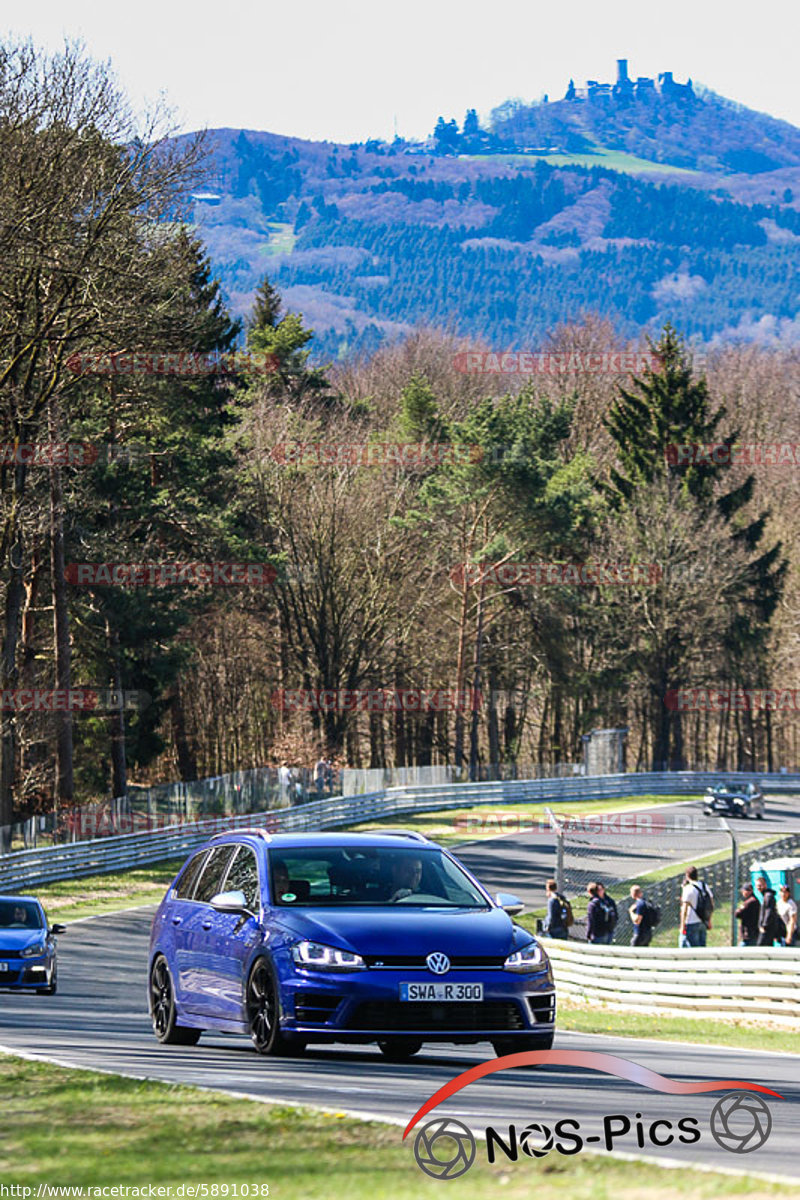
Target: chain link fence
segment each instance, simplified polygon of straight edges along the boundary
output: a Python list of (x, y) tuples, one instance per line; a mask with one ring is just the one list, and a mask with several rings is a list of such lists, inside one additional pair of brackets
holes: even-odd
[(599, 881), (616, 902), (619, 918), (613, 937), (614, 944), (630, 945), (634, 927), (629, 914), (631, 886), (640, 885), (646, 897), (661, 908), (661, 921), (654, 931), (653, 945), (675, 945), (678, 937), (682, 888), (687, 867), (696, 864), (699, 876), (713, 892), (715, 911), (708, 944), (735, 945), (739, 935), (733, 912), (740, 902), (740, 886), (750, 880), (750, 867), (765, 860), (800, 855), (800, 831), (759, 835), (754, 828), (731, 827), (726, 820), (691, 815), (638, 812), (579, 817), (560, 816), (549, 811), (556, 842), (554, 874), (560, 889), (570, 900), (576, 920), (569, 937), (586, 940), (587, 885)]

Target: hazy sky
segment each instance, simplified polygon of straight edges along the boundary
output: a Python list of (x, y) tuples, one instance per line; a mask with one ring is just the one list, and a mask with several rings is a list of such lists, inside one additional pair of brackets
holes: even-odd
[(148, 0), (102, 5), (96, 0), (37, 0), (24, 15), (18, 0), (0, 0), (0, 33), (31, 35), (37, 43), (56, 49), (65, 35), (82, 37), (94, 58), (110, 59), (130, 97), (140, 105), (163, 94), (174, 109), (181, 129), (233, 126), (346, 142), (394, 135), (425, 136), (440, 114), (462, 118), (468, 105), (484, 115), (507, 98), (561, 98), (569, 78), (613, 80), (616, 57), (628, 57), (630, 74), (652, 75), (669, 68), (680, 82), (689, 77), (745, 105), (800, 124), (797, 58), (800, 35), (800, 0), (604, 0), (457, 0), (405, 0), (395, 5), (382, 0), (225, 0), (221, 3)]

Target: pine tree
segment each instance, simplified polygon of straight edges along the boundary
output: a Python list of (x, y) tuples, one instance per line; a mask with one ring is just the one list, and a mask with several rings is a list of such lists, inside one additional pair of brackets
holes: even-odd
[[(750, 687), (764, 686), (770, 621), (777, 606), (788, 566), (779, 543), (759, 552), (769, 515), (766, 511), (751, 519), (746, 510), (755, 490), (753, 474), (726, 488), (737, 432), (721, 433), (727, 412), (723, 406), (714, 408), (705, 378), (694, 378), (687, 348), (675, 330), (667, 324), (658, 343), (650, 348), (660, 361), (656, 369), (647, 368), (630, 389), (622, 386), (605, 422), (615, 444), (618, 466), (612, 467), (602, 488), (612, 509), (621, 514), (641, 503), (642, 493), (662, 481), (677, 498), (688, 503), (687, 520), (721, 518), (730, 539), (731, 550), (744, 550), (746, 564), (734, 589), (719, 602), (729, 605), (728, 629), (722, 647), (732, 683), (738, 681)], [(654, 719), (653, 764), (685, 765), (670, 759), (671, 749), (682, 745), (681, 714), (664, 712), (667, 691), (686, 682), (675, 676), (684, 666), (667, 650), (658, 655), (658, 679), (650, 679), (651, 690), (662, 707)], [(692, 447), (689, 453), (679, 451), (681, 447)]]

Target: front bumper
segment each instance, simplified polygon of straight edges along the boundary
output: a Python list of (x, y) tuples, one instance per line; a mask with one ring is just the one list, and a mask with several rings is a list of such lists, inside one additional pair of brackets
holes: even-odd
[(33, 958), (5, 957), (0, 954), (0, 989), (13, 988), (29, 988), (33, 989), (49, 985), (52, 966), (49, 957), (45, 955)]
[(555, 1027), (555, 992), (550, 968), (529, 975), (502, 970), (460, 970), (447, 976), (446, 982), (482, 983), (484, 1001), (400, 1001), (400, 984), (406, 982), (443, 982), (426, 970), (368, 968), (354, 972), (327, 972), (299, 971), (287, 962), (280, 974), (281, 1006), (281, 1025), (284, 1030), (323, 1040), (375, 1040), (395, 1035), (418, 1037), (426, 1041), (469, 1042), (519, 1035), (551, 1035)]

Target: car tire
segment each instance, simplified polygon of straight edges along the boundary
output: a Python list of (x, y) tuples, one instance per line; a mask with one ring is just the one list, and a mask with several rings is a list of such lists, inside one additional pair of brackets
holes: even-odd
[(54, 964), (50, 983), (44, 987), (35, 989), (38, 995), (54, 995), (57, 991), (57, 966)]
[(196, 1045), (203, 1030), (177, 1025), (177, 1013), (172, 980), (166, 960), (163, 955), (158, 955), (152, 963), (149, 982), (149, 995), (151, 1019), (154, 1034), (160, 1043), (176, 1045)]
[[(506, 1055), (526, 1051), (546, 1051), (552, 1048), (554, 1037), (553, 1033), (545, 1035), (524, 1035), (502, 1039), (497, 1039), (492, 1042), (493, 1047), (497, 1056), (502, 1057)], [(542, 1064), (530, 1064), (534, 1068)]]
[(378, 1041), (378, 1047), (383, 1056), (388, 1060), (394, 1062), (400, 1062), (409, 1060), (422, 1048), (423, 1042), (415, 1039), (392, 1039)]
[(249, 975), (246, 988), (246, 1006), (247, 1022), (251, 1038), (257, 1053), (268, 1056), (296, 1056), (305, 1052), (306, 1044), (305, 1039), (284, 1034), (280, 1028), (279, 1010), (280, 1006), (277, 977), (271, 963), (265, 957), (257, 959)]

